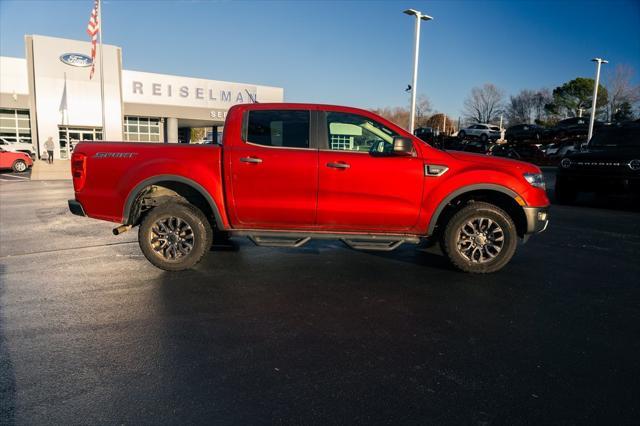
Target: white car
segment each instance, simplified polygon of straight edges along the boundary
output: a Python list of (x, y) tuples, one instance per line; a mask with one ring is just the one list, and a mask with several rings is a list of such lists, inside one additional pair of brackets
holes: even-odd
[(475, 124), (462, 129), (458, 132), (458, 136), (460, 139), (464, 139), (467, 137), (471, 137), (480, 138), (483, 142), (489, 140), (498, 140), (501, 136), (501, 132), (499, 127), (494, 125), (489, 124), (485, 124), (479, 123), (480, 124)]
[(0, 137), (0, 147), (6, 151), (13, 152), (20, 152), (24, 153), (28, 155), (34, 160), (36, 154), (32, 142), (24, 142), (23, 140), (17, 141), (4, 137)]

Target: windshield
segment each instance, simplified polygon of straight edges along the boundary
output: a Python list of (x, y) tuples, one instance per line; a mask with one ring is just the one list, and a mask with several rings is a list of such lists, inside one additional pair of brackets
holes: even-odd
[(589, 144), (591, 147), (628, 147), (632, 146), (636, 147), (640, 147), (640, 127), (634, 127), (632, 128), (624, 128), (602, 129), (594, 135)]

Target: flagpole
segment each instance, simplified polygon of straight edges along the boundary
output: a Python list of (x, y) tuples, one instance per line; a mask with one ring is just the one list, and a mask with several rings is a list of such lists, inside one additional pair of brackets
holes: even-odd
[(105, 119), (104, 87), (103, 47), (102, 40), (103, 27), (103, 23), (101, 18), (102, 6), (102, 0), (98, 0), (98, 27), (99, 31), (98, 35), (99, 37), (100, 59), (100, 80), (101, 98), (102, 120), (102, 140), (107, 140), (106, 132)]

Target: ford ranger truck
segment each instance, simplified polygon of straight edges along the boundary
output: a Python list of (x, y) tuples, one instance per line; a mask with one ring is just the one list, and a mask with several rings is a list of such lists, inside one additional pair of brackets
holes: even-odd
[(485, 273), (501, 270), (514, 255), (518, 242), (547, 228), (549, 203), (541, 170), (532, 164), (487, 156), (436, 149), (396, 125), (368, 111), (348, 107), (292, 103), (256, 104), (234, 105), (227, 114), (222, 145), (197, 145), (119, 142), (82, 142), (76, 146), (71, 161), (75, 199), (68, 201), (71, 213), (121, 224), (113, 230), (116, 235), (138, 225), (139, 248), (153, 265), (172, 272), (193, 267), (211, 248), (214, 235), (248, 237), (259, 246), (300, 247), (312, 239), (339, 239), (353, 249), (390, 251), (403, 244), (438, 243), (454, 267), (466, 272)]

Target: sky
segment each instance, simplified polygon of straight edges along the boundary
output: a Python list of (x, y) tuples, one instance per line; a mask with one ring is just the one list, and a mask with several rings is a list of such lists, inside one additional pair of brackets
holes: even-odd
[[(417, 93), (428, 96), (434, 112), (444, 112), (455, 118), (461, 115), (464, 101), (472, 87), (491, 82), (512, 96), (523, 89), (553, 88), (576, 77), (593, 77), (596, 69), (590, 58), (601, 57), (611, 62), (602, 69), (604, 82), (610, 77), (617, 63), (635, 68), (634, 84), (640, 84), (640, 0), (576, 1), (473, 1), (237, 1), (103, 0), (103, 42), (122, 47), (124, 69), (284, 87), (285, 101), (337, 104), (367, 108), (407, 106), (410, 98), (404, 90), (412, 79), (414, 18), (401, 13), (411, 7), (435, 18), (421, 26), (419, 70)], [(0, 56), (24, 57), (24, 34), (34, 34), (88, 40), (85, 32), (93, 1), (0, 0)]]

